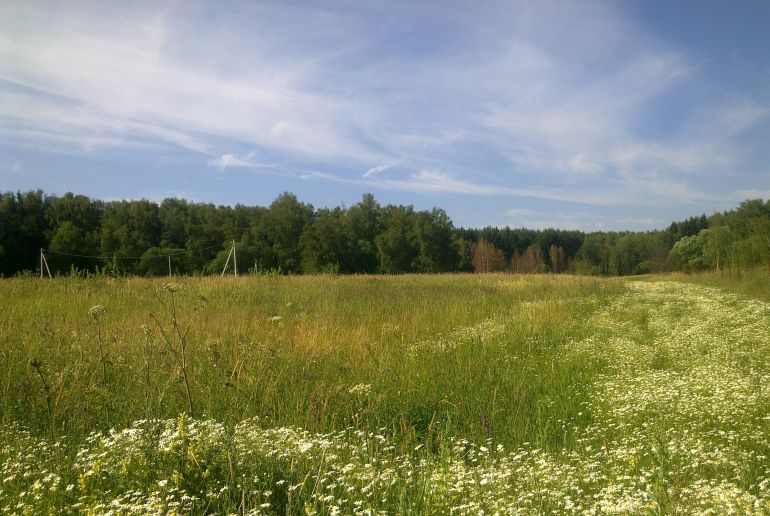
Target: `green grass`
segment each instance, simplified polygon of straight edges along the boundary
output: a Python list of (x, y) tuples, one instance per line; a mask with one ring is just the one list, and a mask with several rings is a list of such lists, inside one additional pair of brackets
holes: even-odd
[(669, 280), (715, 287), (728, 291), (734, 292), (766, 301), (770, 301), (770, 271), (763, 268), (739, 271), (709, 271), (689, 274), (685, 273), (674, 273), (666, 275), (659, 275), (651, 276), (655, 280)]
[[(4, 307), (0, 320), (0, 339), (12, 344), (4, 347), (2, 421), (21, 423), (39, 433), (52, 419), (55, 435), (83, 436), (96, 429), (124, 426), (139, 418), (168, 418), (189, 410), (183, 372), (174, 356), (180, 343), (173, 333), (172, 301), (176, 306), (176, 321), (189, 328), (186, 373), (190, 383), (193, 415), (232, 423), (255, 416), (276, 425), (298, 425), (313, 431), (335, 430), (353, 424), (375, 429), (385, 426), (416, 437), (425, 435), (432, 420), (434, 428), (476, 438), (482, 433), (481, 413), (492, 416), (505, 443), (532, 440), (545, 423), (537, 422), (539, 398), (560, 396), (572, 380), (564, 368), (583, 370), (560, 362), (558, 349), (566, 340), (578, 337), (579, 321), (621, 287), (619, 283), (561, 277), (457, 276), (353, 277), (274, 277), (178, 280), (182, 290), (173, 293), (162, 288), (163, 282), (150, 280), (57, 279), (53, 281), (9, 280), (0, 284)], [(38, 360), (51, 388), (53, 418), (48, 417), (43, 384), (29, 363)], [(348, 390), (359, 383), (373, 386), (364, 408)], [(96, 322), (88, 313), (91, 306), (104, 305), (106, 312)], [(98, 333), (102, 336), (105, 359), (100, 358)]]
[[(769, 511), (770, 464), (768, 457), (770, 400), (763, 387), (770, 384), (770, 310), (764, 302), (700, 285), (559, 276), (492, 275), (176, 278), (174, 286), (147, 279), (14, 279), (0, 282), (0, 418), (0, 510), (7, 512), (115, 511), (279, 513), (434, 513), (520, 510), (526, 512), (689, 512), (690, 508)], [(713, 277), (689, 277), (695, 283), (715, 282)]]

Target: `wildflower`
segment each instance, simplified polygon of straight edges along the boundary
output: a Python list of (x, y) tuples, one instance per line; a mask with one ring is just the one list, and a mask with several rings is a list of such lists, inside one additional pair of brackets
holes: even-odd
[(171, 282), (167, 282), (162, 284), (162, 290), (172, 293), (178, 292), (184, 290), (184, 285), (177, 283)]
[(371, 390), (371, 384), (365, 384), (361, 383), (353, 386), (347, 390), (349, 393), (357, 396), (366, 397), (370, 394)]
[(99, 304), (92, 307), (88, 310), (88, 314), (94, 321), (98, 321), (101, 317), (105, 315), (107, 311), (105, 307)]

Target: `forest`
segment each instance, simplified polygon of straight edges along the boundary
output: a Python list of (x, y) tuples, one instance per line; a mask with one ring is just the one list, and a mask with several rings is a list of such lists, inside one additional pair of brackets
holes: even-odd
[(290, 193), (280, 194), (268, 207), (239, 205), (232, 207), (167, 198), (159, 204), (146, 200), (102, 201), (71, 193), (59, 196), (37, 191), (0, 193), (0, 275), (39, 274), (41, 248), (53, 275), (97, 273), (156, 276), (172, 274), (202, 275), (222, 272), (234, 241), (240, 273), (320, 274), (378, 274), (462, 272), (567, 273), (618, 276), (659, 272), (717, 270), (731, 274), (756, 267), (770, 267), (770, 201), (746, 200), (733, 210), (671, 223), (666, 229), (643, 232), (604, 231), (594, 232), (552, 229), (536, 230), (510, 227), (458, 228), (442, 208), (420, 211), (405, 205), (380, 205), (371, 194), (365, 194), (359, 203), (349, 207), (315, 208)]

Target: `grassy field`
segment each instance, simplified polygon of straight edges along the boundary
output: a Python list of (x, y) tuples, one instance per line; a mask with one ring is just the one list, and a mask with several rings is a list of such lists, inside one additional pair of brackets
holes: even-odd
[(763, 269), (755, 269), (753, 270), (744, 270), (739, 273), (735, 271), (725, 271), (717, 272), (713, 271), (694, 274), (680, 273), (673, 273), (668, 275), (652, 276), (648, 278), (657, 281), (675, 281), (715, 287), (770, 302), (770, 271)]
[(173, 283), (143, 279), (12, 279), (0, 283), (0, 511), (14, 513), (68, 512), (291, 513), (614, 513), (770, 512), (770, 306), (766, 295), (732, 282), (733, 292), (714, 287), (716, 278), (670, 277), (631, 281), (563, 276), (428, 275), (388, 277), (309, 277), (175, 278)]

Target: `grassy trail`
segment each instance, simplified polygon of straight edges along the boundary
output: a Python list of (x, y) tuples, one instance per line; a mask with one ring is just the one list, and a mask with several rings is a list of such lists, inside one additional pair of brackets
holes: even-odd
[(607, 371), (596, 378), (587, 406), (593, 422), (584, 429), (582, 439), (586, 447), (582, 463), (609, 471), (602, 492), (608, 495), (606, 507), (626, 507), (628, 511), (673, 512), (758, 512), (770, 512), (770, 462), (768, 458), (770, 431), (770, 309), (769, 304), (712, 288), (671, 282), (629, 282), (629, 292), (591, 320), (596, 336), (578, 344), (579, 351), (607, 361)]
[[(172, 402), (139, 422), (112, 392), (111, 415), (119, 430), (88, 435), (75, 424), (73, 437), (59, 436), (61, 421), (57, 419), (53, 444), (46, 434), (45, 402), (39, 391), (30, 433), (8, 420), (0, 436), (0, 509), (11, 512), (77, 510), (285, 513), (550, 513), (770, 513), (770, 304), (705, 286), (672, 282), (605, 282), (593, 279), (494, 277), (447, 277), (389, 279), (369, 284), (321, 279), (301, 284), (301, 317), (294, 317), (285, 300), (287, 282), (264, 283), (261, 302), (244, 303), (251, 310), (262, 310), (258, 327), (291, 346), (250, 348), (241, 361), (260, 361), (255, 370), (272, 379), (258, 381), (245, 372), (238, 382), (255, 382), (259, 390), (224, 388), (206, 375), (199, 343), (193, 349), (191, 379), (199, 403), (212, 408), (196, 417), (167, 417), (184, 409), (184, 392), (179, 383), (157, 385), (157, 393)], [(192, 342), (242, 329), (245, 323), (222, 317), (206, 319), (210, 324)], [(441, 299), (400, 297), (405, 281), (416, 281)], [(190, 283), (195, 295), (228, 297), (202, 283)], [(137, 345), (125, 347), (125, 362), (142, 364)], [(127, 383), (120, 395), (141, 397), (146, 387), (139, 381), (133, 388)], [(317, 339), (334, 330), (342, 345), (318, 344)], [(82, 362), (98, 385), (98, 361)], [(374, 312), (360, 299), (387, 300)], [(336, 316), (334, 324), (318, 329), (319, 320)], [(126, 306), (122, 322), (136, 317), (136, 311)], [(290, 310), (279, 313), (264, 308), (265, 303)], [(229, 295), (244, 296), (238, 288)], [(156, 367), (174, 367), (161, 361)]]

